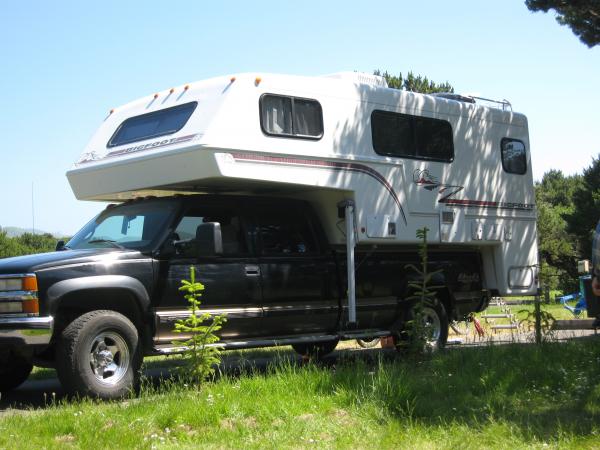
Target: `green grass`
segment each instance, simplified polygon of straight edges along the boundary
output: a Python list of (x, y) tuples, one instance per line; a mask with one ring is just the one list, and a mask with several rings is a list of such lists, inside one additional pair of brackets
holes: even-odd
[[(556, 319), (575, 319), (576, 317), (562, 305), (553, 303), (549, 304), (543, 304), (542, 302), (541, 307), (542, 311), (546, 311), (552, 315)], [(528, 304), (520, 305), (516, 304), (514, 305), (507, 305), (511, 312), (517, 315), (518, 320), (523, 319), (528, 315), (520, 311), (527, 311), (529, 312), (534, 310), (534, 304)], [(492, 314), (501, 312), (503, 308), (496, 306), (490, 306), (485, 311), (480, 314)], [(587, 314), (583, 313), (579, 318), (587, 318)]]
[(511, 345), (453, 349), (422, 360), (404, 360), (388, 352), (342, 352), (334, 365), (307, 364), (299, 366), (284, 357), (267, 371), (224, 376), (197, 389), (167, 381), (157, 386), (147, 385), (140, 397), (121, 402), (101, 403), (88, 400), (58, 403), (40, 410), (0, 416), (0, 447), (89, 448), (182, 448), (198, 446), (204, 448), (583, 448), (600, 448), (600, 340), (592, 339), (586, 341), (532, 345)]

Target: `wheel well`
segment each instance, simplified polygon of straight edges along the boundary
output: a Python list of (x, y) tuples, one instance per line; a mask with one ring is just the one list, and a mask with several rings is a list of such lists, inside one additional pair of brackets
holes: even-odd
[(437, 291), (437, 297), (439, 301), (443, 304), (444, 308), (449, 319), (453, 316), (453, 301), (452, 297), (448, 288), (444, 287)]
[(58, 305), (55, 310), (55, 324), (54, 337), (59, 336), (63, 329), (72, 321), (83, 314), (96, 310), (111, 310), (120, 313), (129, 319), (137, 329), (141, 339), (145, 343), (149, 338), (150, 330), (147, 321), (134, 294), (127, 290), (115, 288), (97, 288), (73, 292), (66, 294), (59, 300)]

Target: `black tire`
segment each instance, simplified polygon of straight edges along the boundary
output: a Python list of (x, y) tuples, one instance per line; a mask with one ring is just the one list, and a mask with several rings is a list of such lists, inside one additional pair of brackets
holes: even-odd
[(305, 357), (318, 358), (324, 357), (334, 351), (336, 347), (339, 342), (339, 339), (334, 339), (336, 340), (310, 343), (302, 343), (292, 344), (292, 348), (299, 354)]
[[(423, 307), (424, 319), (426, 323), (431, 329), (431, 337), (426, 344), (425, 351), (430, 352), (434, 352), (444, 348), (447, 342), (449, 323), (447, 314), (444, 306), (441, 302), (437, 301), (434, 303), (426, 303)], [(405, 352), (410, 345), (411, 336), (406, 330), (402, 330), (395, 338), (396, 347), (398, 351)], [(412, 307), (406, 311), (406, 322), (413, 320), (414, 313)]]
[(141, 346), (136, 327), (124, 315), (108, 310), (96, 310), (82, 315), (71, 322), (62, 332), (57, 349), (57, 373), (64, 388), (69, 394), (107, 399), (118, 399), (128, 395), (138, 387), (142, 357)]
[(24, 359), (10, 353), (7, 359), (0, 361), (0, 392), (8, 392), (18, 387), (27, 379), (33, 368), (32, 364)]
[(371, 339), (356, 339), (357, 342), (359, 346), (366, 349), (375, 347), (379, 344), (380, 340), (379, 338), (373, 338)]

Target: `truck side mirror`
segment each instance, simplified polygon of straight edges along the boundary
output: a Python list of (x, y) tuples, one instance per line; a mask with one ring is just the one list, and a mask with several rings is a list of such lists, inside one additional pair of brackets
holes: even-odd
[(207, 222), (199, 225), (196, 230), (196, 240), (198, 256), (215, 256), (223, 254), (223, 247), (220, 222)]
[(65, 241), (63, 240), (59, 240), (56, 245), (55, 250), (56, 251), (61, 251), (65, 250)]

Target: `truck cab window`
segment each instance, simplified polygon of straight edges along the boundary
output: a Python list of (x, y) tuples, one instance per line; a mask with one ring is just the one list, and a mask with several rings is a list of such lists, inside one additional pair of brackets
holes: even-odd
[(68, 248), (75, 249), (102, 248), (125, 248), (141, 250), (149, 250), (173, 214), (174, 202), (160, 201), (151, 202), (126, 204), (105, 210), (83, 228), (66, 244)]
[[(227, 211), (222, 209), (208, 208), (194, 208), (187, 211), (183, 216), (175, 229), (176, 239), (183, 241), (190, 241), (191, 245), (195, 239), (197, 227), (203, 223), (214, 222), (220, 223), (223, 242), (223, 254), (227, 255), (244, 254), (249, 252), (244, 237), (241, 221), (239, 217), (232, 211)], [(191, 256), (189, 253), (193, 252), (193, 245), (183, 247), (184, 256)]]
[(259, 224), (257, 230), (262, 246), (262, 254), (267, 255), (294, 255), (316, 253), (318, 249), (316, 241), (310, 225), (305, 216), (299, 213), (291, 213), (286, 211), (281, 213), (269, 212), (265, 212), (259, 216)]

